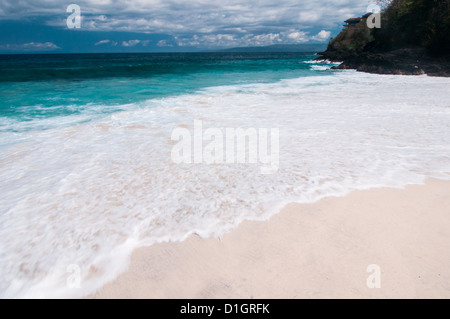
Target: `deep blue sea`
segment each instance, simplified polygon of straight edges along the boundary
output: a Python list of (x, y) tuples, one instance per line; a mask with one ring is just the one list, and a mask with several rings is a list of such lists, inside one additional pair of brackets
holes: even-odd
[[(310, 203), (328, 196), (342, 196), (353, 190), (387, 186), (394, 187), (423, 183), (429, 177), (450, 179), (450, 79), (424, 76), (388, 76), (330, 69), (333, 64), (313, 60), (317, 55), (304, 53), (178, 53), (171, 54), (4, 55), (0, 55), (0, 297), (81, 297), (91, 293), (126, 269), (131, 253), (135, 248), (170, 241), (182, 241), (194, 233), (202, 237), (220, 236), (234, 229), (244, 220), (267, 220), (289, 202)], [(238, 130), (249, 132), (248, 145), (243, 143), (244, 161), (224, 161), (206, 162), (207, 156), (229, 155), (227, 135)], [(180, 131), (191, 144), (182, 150), (204, 158), (199, 161), (175, 161), (173, 154), (179, 143)], [(73, 275), (79, 275), (80, 289), (75, 289), (67, 283)], [(261, 142), (262, 132), (271, 132), (270, 145)], [(268, 163), (273, 171), (264, 173), (261, 168)], [(269, 148), (271, 156), (262, 158)]]

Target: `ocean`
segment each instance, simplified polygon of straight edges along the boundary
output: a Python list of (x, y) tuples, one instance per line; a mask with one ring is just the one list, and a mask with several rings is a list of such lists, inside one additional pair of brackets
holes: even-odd
[[(176, 53), (168, 54), (6, 55), (0, 55), (0, 298), (81, 297), (93, 292), (126, 269), (131, 252), (136, 248), (162, 242), (181, 241), (194, 234), (204, 237), (219, 237), (234, 229), (244, 220), (267, 220), (289, 202), (310, 203), (329, 196), (342, 196), (353, 190), (380, 187), (398, 187), (423, 183), (426, 178), (450, 179), (450, 79), (424, 76), (390, 76), (331, 70), (331, 63), (312, 61), (317, 56), (312, 53)], [(204, 129), (276, 129), (279, 133), (279, 166), (272, 174), (261, 174), (261, 166), (249, 161), (241, 163), (177, 163), (173, 161), (173, 131), (179, 128), (192, 131), (200, 120)]]

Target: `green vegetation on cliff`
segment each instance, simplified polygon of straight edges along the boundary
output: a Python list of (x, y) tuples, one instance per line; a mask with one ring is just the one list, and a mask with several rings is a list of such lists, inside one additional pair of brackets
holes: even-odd
[(403, 48), (419, 47), (427, 50), (428, 54), (435, 56), (445, 56), (450, 54), (450, 0), (395, 0), (389, 1), (386, 0), (378, 2), (388, 3), (387, 8), (383, 11), (381, 16), (382, 20), (380, 29), (369, 29), (366, 24), (366, 19), (365, 19), (353, 26), (347, 27), (335, 38), (330, 43), (328, 47), (328, 51), (338, 51), (359, 52), (364, 51), (381, 52), (385, 52)]

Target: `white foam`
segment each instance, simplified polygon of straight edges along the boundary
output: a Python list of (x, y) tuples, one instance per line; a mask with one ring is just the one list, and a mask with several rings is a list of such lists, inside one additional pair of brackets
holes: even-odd
[[(195, 94), (149, 101), (139, 109), (109, 115), (90, 123), (29, 132), (0, 134), (0, 179), (0, 297), (79, 297), (93, 291), (125, 269), (132, 248), (158, 242), (182, 240), (194, 232), (204, 237), (219, 236), (235, 227), (244, 219), (265, 220), (288, 201), (311, 202), (330, 195), (343, 195), (352, 190), (383, 186), (402, 187), (407, 184), (423, 182), (426, 177), (449, 178), (450, 166), (450, 97), (448, 91), (450, 79), (429, 77), (383, 76), (344, 71), (325, 76), (285, 80), (277, 83), (209, 88)], [(194, 120), (202, 120), (205, 128), (280, 128), (280, 169), (276, 175), (262, 175), (257, 165), (245, 164), (225, 165), (176, 165), (171, 162), (171, 131), (177, 126), (192, 127)], [(80, 289), (69, 289), (66, 284), (68, 265), (80, 265), (82, 279)]]
[(331, 69), (331, 66), (327, 65), (312, 65), (311, 68), (312, 70), (317, 71), (322, 71)]

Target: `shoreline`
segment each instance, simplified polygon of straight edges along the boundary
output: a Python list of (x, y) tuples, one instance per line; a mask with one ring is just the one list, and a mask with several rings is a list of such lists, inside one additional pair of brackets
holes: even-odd
[[(132, 254), (129, 268), (115, 279), (86, 298), (213, 298), (369, 298), (450, 298), (450, 261), (447, 256), (450, 249), (450, 181), (430, 179), (423, 185), (409, 185), (404, 189), (384, 188), (354, 191), (343, 197), (329, 197), (311, 204), (289, 204), (267, 221), (245, 221), (232, 231), (221, 238), (203, 238), (193, 235), (183, 242), (163, 243), (137, 249)], [(379, 265), (381, 272), (381, 289), (371, 289), (367, 287), (367, 267), (374, 264)]]

